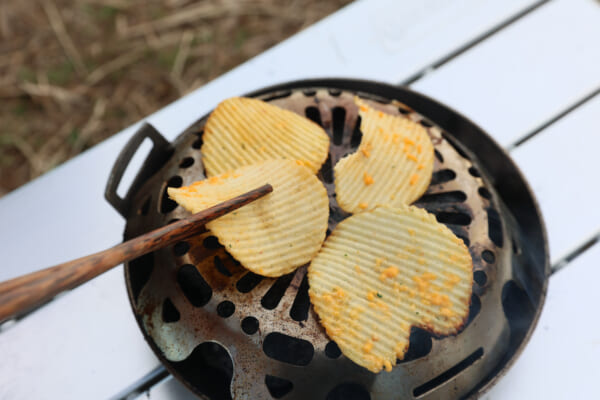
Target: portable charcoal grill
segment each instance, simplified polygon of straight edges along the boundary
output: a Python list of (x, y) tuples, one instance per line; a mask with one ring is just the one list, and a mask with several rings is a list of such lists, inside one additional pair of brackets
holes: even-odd
[[(437, 153), (431, 187), (416, 204), (434, 214), (468, 245), (474, 264), (474, 281), (469, 320), (462, 331), (454, 336), (438, 338), (413, 327), (407, 356), (389, 373), (373, 374), (342, 356), (336, 344), (328, 339), (309, 303), (306, 266), (278, 279), (263, 278), (243, 269), (208, 232), (128, 263), (125, 268), (126, 283), (133, 310), (145, 338), (168, 370), (199, 396), (214, 399), (307, 399), (442, 399), (479, 396), (505, 372), (528, 341), (544, 302), (549, 273), (549, 256), (543, 223), (536, 202), (520, 173), (504, 151), (478, 127), (454, 111), (408, 89), (370, 82), (347, 80), (296, 81), (249, 94), (305, 116), (322, 125), (331, 138), (330, 156), (318, 175), (328, 190), (330, 202), (329, 230), (348, 215), (336, 206), (332, 168), (341, 157), (356, 150), (361, 136), (354, 95), (370, 100), (374, 107), (415, 120), (428, 128)], [(166, 196), (166, 188), (183, 186), (204, 178), (200, 149), (206, 115), (170, 143), (147, 124), (129, 141), (112, 170), (105, 197), (126, 219), (125, 240), (188, 214)], [(116, 189), (131, 157), (145, 138), (152, 139), (153, 147), (124, 199), (116, 195)]]

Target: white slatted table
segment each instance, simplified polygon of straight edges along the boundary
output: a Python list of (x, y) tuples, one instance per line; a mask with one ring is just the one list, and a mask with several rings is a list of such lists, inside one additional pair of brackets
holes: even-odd
[[(396, 84), (405, 83), (457, 109), (487, 130), (499, 143), (508, 148), (536, 193), (547, 225), (552, 262), (563, 269), (551, 277), (547, 303), (531, 342), (508, 374), (484, 397), (488, 399), (547, 398), (593, 398), (600, 369), (595, 362), (600, 353), (600, 324), (593, 318), (600, 296), (593, 286), (600, 278), (596, 260), (600, 253), (600, 244), (593, 244), (579, 254), (580, 248), (600, 234), (600, 210), (596, 205), (600, 190), (593, 160), (600, 143), (600, 3), (596, 0), (509, 0), (501, 2), (493, 0), (424, 1), (360, 0), (147, 118), (169, 140), (224, 98), (267, 85), (294, 79), (330, 76), (370, 79)], [(135, 397), (137, 386), (152, 386), (142, 395), (157, 399), (182, 399), (194, 397), (171, 377), (153, 382), (163, 369), (142, 338), (130, 310), (120, 267), (97, 279), (63, 295), (23, 319), (0, 326), (0, 399), (30, 399)], [(114, 159), (138, 125), (126, 130), (0, 200), (0, 240), (3, 260), (0, 281), (105, 248), (120, 241), (125, 221), (104, 201), (103, 190)]]

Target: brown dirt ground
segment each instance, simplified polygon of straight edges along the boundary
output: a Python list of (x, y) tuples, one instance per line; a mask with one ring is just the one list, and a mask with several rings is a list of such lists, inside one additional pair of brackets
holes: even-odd
[(0, 6), (0, 197), (167, 104), (351, 2), (347, 0), (216, 0), (209, 1), (169, 0), (41, 0), (37, 1), (4, 1)]

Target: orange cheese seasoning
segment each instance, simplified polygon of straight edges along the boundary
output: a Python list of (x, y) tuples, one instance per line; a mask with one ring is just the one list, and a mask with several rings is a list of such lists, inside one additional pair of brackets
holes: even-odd
[(400, 270), (396, 267), (393, 266), (389, 267), (382, 272), (379, 278), (380, 280), (384, 280), (387, 278), (392, 278), (398, 275), (399, 271)]
[(413, 174), (410, 179), (409, 182), (410, 185), (415, 185), (419, 179), (419, 176), (417, 174)]

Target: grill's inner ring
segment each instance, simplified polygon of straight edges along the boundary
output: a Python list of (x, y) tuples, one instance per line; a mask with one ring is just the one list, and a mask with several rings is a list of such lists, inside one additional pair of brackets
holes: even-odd
[[(317, 321), (308, 300), (305, 268), (278, 279), (261, 278), (245, 270), (207, 233), (133, 261), (126, 268), (128, 287), (138, 320), (150, 343), (172, 372), (198, 394), (203, 393), (212, 398), (228, 398), (232, 393), (250, 398), (304, 398), (308, 396), (331, 399), (348, 398), (349, 392), (358, 398), (414, 398), (463, 396), (475, 389), (494, 369), (509, 348), (509, 324), (505, 315), (508, 308), (506, 298), (518, 297), (519, 285), (511, 280), (515, 255), (505, 243), (512, 243), (495, 192), (471, 155), (447, 133), (403, 104), (363, 94), (386, 112), (406, 115), (428, 128), (437, 149), (433, 180), (427, 193), (415, 204), (432, 212), (468, 245), (474, 262), (474, 287), (469, 321), (462, 332), (452, 337), (437, 339), (419, 329), (412, 330), (410, 347), (405, 359), (390, 373), (372, 374), (342, 357), (335, 343), (329, 341)], [(355, 150), (360, 141), (359, 124), (352, 99), (355, 93), (340, 90), (310, 89), (268, 94), (264, 99), (308, 117), (322, 125), (332, 138), (330, 157), (318, 174), (330, 194), (330, 230), (347, 215), (335, 203), (332, 168), (341, 157)], [(187, 185), (204, 176), (199, 149), (202, 144), (203, 119), (178, 138), (174, 155), (160, 171), (139, 190), (134, 201), (136, 213), (128, 221), (126, 238), (186, 215), (185, 211), (166, 198), (166, 187)]]

